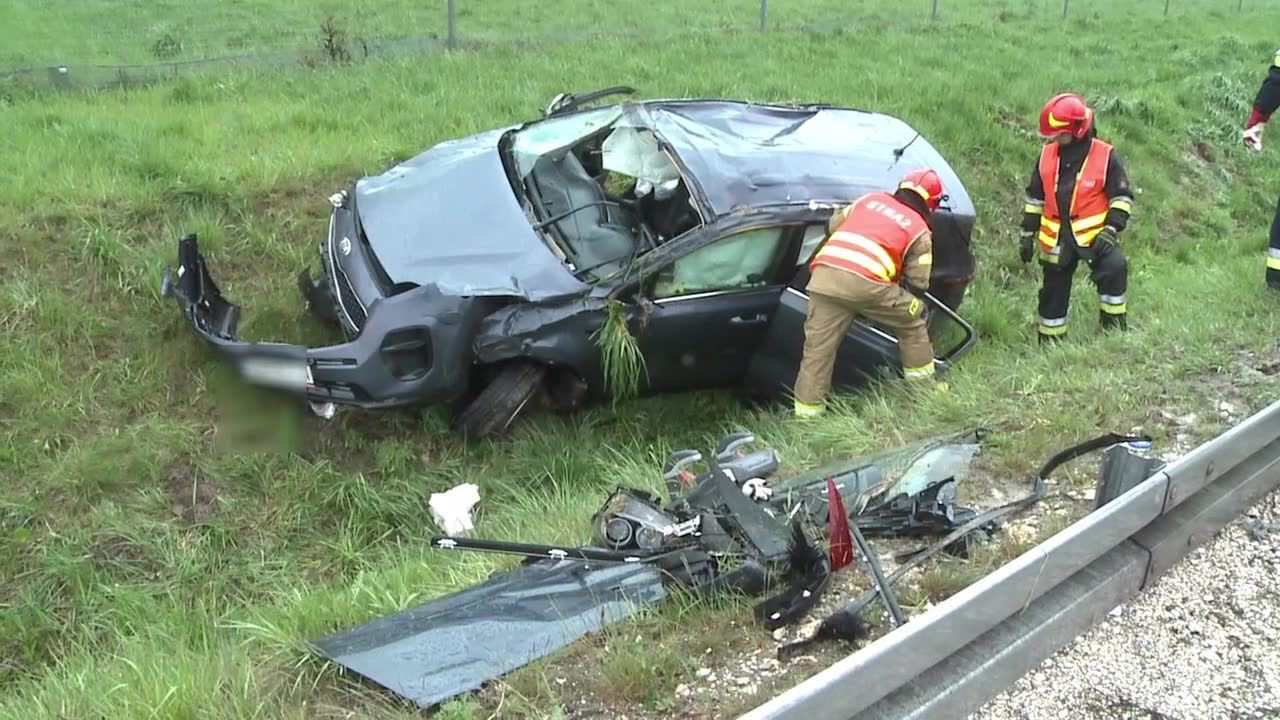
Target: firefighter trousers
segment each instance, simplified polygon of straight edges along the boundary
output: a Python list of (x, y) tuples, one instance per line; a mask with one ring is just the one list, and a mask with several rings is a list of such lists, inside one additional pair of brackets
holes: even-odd
[(1271, 228), (1266, 267), (1266, 282), (1269, 287), (1280, 290), (1280, 201), (1278, 201), (1276, 213)]
[(820, 265), (814, 269), (808, 287), (809, 298), (803, 355), (794, 390), (798, 410), (821, 408), (831, 387), (836, 355), (853, 321), (860, 316), (888, 327), (897, 335), (904, 374), (908, 379), (932, 379), (934, 375), (934, 358), (932, 346), (923, 317), (924, 303), (899, 285), (874, 282), (847, 271)]
[(1082, 249), (1065, 246), (1059, 263), (1042, 262), (1044, 276), (1039, 296), (1039, 336), (1042, 341), (1059, 338), (1066, 333), (1070, 298), (1074, 273), (1080, 260), (1084, 259), (1091, 271), (1091, 280), (1099, 294), (1100, 323), (1105, 327), (1127, 328), (1127, 300), (1128, 266), (1126, 257), (1118, 245), (1108, 245), (1103, 247)]

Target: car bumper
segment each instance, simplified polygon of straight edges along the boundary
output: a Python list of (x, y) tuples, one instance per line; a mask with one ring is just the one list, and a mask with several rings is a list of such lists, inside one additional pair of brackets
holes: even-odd
[(174, 298), (196, 333), (228, 359), (245, 382), (302, 396), (308, 401), (378, 408), (448, 401), (465, 391), (471, 359), (471, 337), (480, 318), (479, 306), (461, 299), (442, 296), (432, 288), (421, 288), (382, 299), (370, 305), (358, 336), (343, 344), (314, 348), (282, 343), (241, 341), (236, 334), (241, 308), (223, 298), (200, 253), (195, 234), (179, 239), (177, 269), (166, 269), (161, 288), (163, 296)]

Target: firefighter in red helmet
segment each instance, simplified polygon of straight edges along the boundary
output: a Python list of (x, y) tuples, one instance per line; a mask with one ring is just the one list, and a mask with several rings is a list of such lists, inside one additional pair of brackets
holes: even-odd
[(1052, 97), (1041, 110), (1039, 132), (1050, 141), (1044, 146), (1031, 175), (1021, 230), (1021, 259), (1025, 264), (1038, 254), (1043, 268), (1043, 282), (1039, 296), (1039, 341), (1059, 340), (1066, 333), (1071, 286), (1076, 267), (1082, 259), (1088, 266), (1100, 300), (1100, 323), (1104, 329), (1127, 329), (1128, 262), (1117, 241), (1129, 222), (1133, 198), (1123, 160), (1111, 145), (1097, 138), (1094, 112), (1078, 94), (1065, 93)]
[(837, 351), (855, 317), (861, 316), (890, 328), (897, 335), (904, 376), (911, 381), (930, 381), (943, 390), (946, 385), (936, 381), (933, 350), (923, 317), (924, 303), (920, 296), (928, 289), (932, 267), (932, 237), (928, 221), (943, 198), (944, 189), (938, 173), (930, 168), (908, 172), (893, 193), (872, 191), (833, 215), (828, 224), (829, 235), (811, 261), (811, 277), (807, 286), (809, 300), (803, 356), (795, 386), (795, 415), (808, 418), (822, 413), (831, 384)]

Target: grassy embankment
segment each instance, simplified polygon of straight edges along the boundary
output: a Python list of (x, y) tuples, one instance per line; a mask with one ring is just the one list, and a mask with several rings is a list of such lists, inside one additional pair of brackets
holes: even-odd
[[(1236, 148), (1238, 127), (1274, 48), (1278, 12), (1194, 13), (1163, 23), (1157, 12), (1087, 11), (1068, 22), (991, 2), (989, 15), (928, 25), (899, 21), (856, 23), (844, 34), (736, 34), (554, 46), (532, 55), (508, 49), (348, 67), (195, 78), (129, 94), (10, 96), (0, 106), (6, 188), (0, 206), (0, 552), (0, 717), (305, 717), (325, 707), (386, 716), (412, 716), (305, 659), (299, 641), (365, 621), (476, 581), (504, 563), (489, 557), (442, 556), (425, 548), (428, 494), (467, 480), (481, 485), (480, 535), (571, 542), (587, 538), (586, 519), (616, 482), (653, 486), (660, 461), (674, 447), (705, 446), (727, 429), (747, 427), (781, 450), (792, 467), (980, 423), (1004, 431), (989, 451), (992, 474), (1022, 478), (1054, 449), (1099, 431), (1145, 426), (1167, 441), (1159, 409), (1209, 418), (1189, 431), (1197, 439), (1215, 431), (1218, 393), (1253, 409), (1267, 403), (1277, 384), (1230, 387), (1242, 352), (1275, 353), (1277, 300), (1260, 289), (1265, 228), (1280, 180), (1274, 153), (1251, 159)], [(325, 334), (294, 299), (293, 272), (312, 259), (329, 191), (437, 141), (534, 115), (555, 92), (624, 82), (650, 95), (825, 101), (889, 111), (918, 127), (950, 158), (978, 201), (980, 276), (964, 309), (982, 333), (982, 344), (953, 375), (951, 396), (916, 406), (891, 388), (868, 391), (822, 425), (796, 425), (783, 414), (748, 414), (719, 394), (634, 401), (568, 419), (537, 418), (510, 441), (463, 446), (445, 433), (441, 414), (341, 415), (327, 425), (239, 388), (157, 294), (178, 233), (196, 229), (227, 295), (244, 305), (246, 337), (319, 341)], [(1037, 144), (1033, 121), (1043, 99), (1063, 88), (1079, 89), (1098, 103), (1104, 136), (1118, 144), (1141, 191), (1125, 245), (1131, 256), (1132, 333), (1105, 338), (1095, 330), (1096, 303), (1084, 273), (1079, 274), (1069, 341), (1048, 351), (1034, 345), (1035, 271), (1016, 262), (1014, 226)], [(595, 648), (589, 677), (605, 695), (662, 709), (689, 670), (678, 648), (688, 636), (720, 637), (742, 608), (682, 607), (647, 622), (652, 644)], [(1088, 49), (1068, 57), (1039, 38), (1065, 29)], [(927, 586), (939, 597), (986, 568), (968, 567)], [(536, 704), (545, 711), (563, 701), (542, 681)], [(465, 701), (449, 711), (466, 718), (479, 706)], [(675, 626), (677, 612), (696, 624), (693, 633)]]

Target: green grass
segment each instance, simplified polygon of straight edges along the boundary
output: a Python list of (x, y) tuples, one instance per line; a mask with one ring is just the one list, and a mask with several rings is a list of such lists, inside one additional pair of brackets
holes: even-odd
[[(657, 488), (659, 466), (670, 449), (709, 445), (726, 430), (747, 428), (781, 451), (791, 469), (982, 423), (1000, 430), (990, 448), (992, 472), (1022, 478), (1058, 448), (1102, 431), (1145, 427), (1166, 442), (1156, 408), (1207, 411), (1223, 393), (1256, 410), (1276, 393), (1275, 381), (1247, 387), (1209, 380), (1235, 367), (1240, 350), (1274, 356), (1280, 301), (1261, 292), (1262, 254), (1280, 173), (1275, 151), (1247, 158), (1235, 140), (1274, 47), (1279, 12), (1253, 3), (1244, 15), (1201, 7), (1165, 22), (1152, 2), (1133, 14), (1082, 1), (1065, 26), (1044, 2), (974, 3), (990, 13), (969, 20), (947, 11), (938, 24), (892, 18), (886, 4), (867, 9), (867, 22), (848, 20), (824, 0), (770, 6), (839, 22), (833, 34), (718, 32), (693, 39), (612, 40), (547, 46), (535, 54), (512, 47), (338, 67), (198, 76), (128, 93), (40, 94), (14, 89), (0, 105), (5, 191), (0, 204), (0, 625), (0, 718), (416, 716), (415, 712), (307, 657), (302, 642), (479, 581), (506, 561), (432, 552), (427, 497), (463, 481), (480, 485), (479, 535), (575, 543), (589, 538), (589, 517), (617, 482)], [(964, 307), (983, 341), (952, 375), (952, 394), (918, 405), (890, 386), (845, 399), (838, 415), (820, 424), (794, 424), (784, 413), (748, 412), (718, 394), (627, 401), (566, 418), (538, 417), (507, 442), (463, 444), (447, 433), (441, 412), (340, 415), (328, 424), (238, 385), (157, 293), (180, 232), (196, 230), (225, 294), (246, 307), (245, 336), (317, 343), (328, 335), (297, 303), (293, 274), (313, 258), (330, 191), (435, 142), (537, 114), (555, 92), (625, 83), (654, 96), (732, 96), (764, 101), (800, 99), (867, 107), (901, 116), (924, 132), (952, 162), (977, 200), (979, 277)], [(1033, 344), (1037, 272), (1016, 262), (1016, 222), (1037, 148), (1033, 122), (1043, 100), (1064, 87), (1083, 91), (1102, 106), (1101, 131), (1123, 151), (1140, 194), (1125, 245), (1130, 255), (1132, 333), (1109, 337), (1097, 333), (1095, 301), (1083, 270), (1078, 276), (1069, 342), (1043, 351)], [(2, 47), (57, 48), (54, 31), (25, 4)], [(61, 4), (48, 12), (110, 36), (119, 2)], [(637, 663), (667, 662), (624, 654), (600, 664), (623, 700)], [(692, 634), (748, 615), (734, 605), (691, 615)], [(1063, 58), (1041, 38), (1067, 29), (1088, 41), (1088, 52)], [(468, 699), (451, 705), (445, 717), (485, 717), (492, 708)], [(538, 698), (548, 716), (559, 699), (554, 684)], [(962, 583), (938, 577), (938, 593)]]

